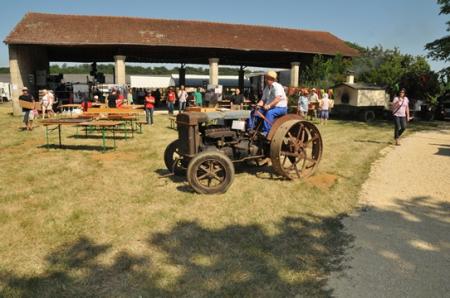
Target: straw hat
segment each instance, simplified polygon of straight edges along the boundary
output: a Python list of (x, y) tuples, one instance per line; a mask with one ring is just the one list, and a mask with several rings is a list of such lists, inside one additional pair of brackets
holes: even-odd
[(266, 77), (269, 77), (275, 80), (277, 79), (277, 73), (274, 71), (267, 71), (265, 74)]

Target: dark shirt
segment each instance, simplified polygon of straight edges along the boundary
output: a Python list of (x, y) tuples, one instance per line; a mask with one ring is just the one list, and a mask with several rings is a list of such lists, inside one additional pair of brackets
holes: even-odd
[(206, 105), (210, 107), (214, 107), (217, 104), (218, 100), (217, 95), (213, 92), (207, 92), (205, 95), (204, 100)]
[[(20, 97), (19, 95), (19, 100), (21, 100), (25, 101), (30, 102), (32, 103), (34, 99), (32, 95), (21, 95)], [(31, 109), (26, 108), (22, 108), (23, 111), (30, 111)]]
[(238, 105), (245, 103), (244, 102), (244, 96), (243, 94), (239, 94), (239, 95), (236, 94), (232, 96), (232, 100), (233, 104)]
[(116, 104), (117, 96), (112, 94), (108, 96), (108, 107), (111, 108), (116, 108)]

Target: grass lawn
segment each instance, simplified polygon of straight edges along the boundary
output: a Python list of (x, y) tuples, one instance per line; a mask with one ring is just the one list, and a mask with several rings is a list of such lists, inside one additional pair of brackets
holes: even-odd
[[(305, 295), (322, 296), (331, 294), (324, 288), (328, 272), (341, 269), (341, 251), (353, 240), (341, 228), (339, 217), (355, 208), (360, 187), (367, 177), (370, 165), (392, 138), (392, 127), (389, 122), (369, 125), (357, 122), (330, 121), (329, 125), (320, 127), (324, 141), (324, 152), (317, 176), (307, 181), (285, 181), (271, 175), (271, 168), (238, 167), (235, 181), (226, 194), (215, 196), (195, 195), (183, 178), (160, 178), (167, 173), (163, 161), (163, 152), (166, 145), (178, 136), (176, 131), (168, 128), (169, 121), (166, 115), (156, 116), (156, 124), (130, 140), (120, 140), (116, 151), (104, 153), (85, 147), (101, 145), (101, 139), (79, 139), (71, 137), (77, 130), (73, 127), (63, 127), (63, 144), (70, 145), (64, 149), (46, 149), (41, 147), (45, 142), (43, 126), (39, 126), (31, 132), (21, 131), (21, 119), (9, 116), (10, 106), (0, 104), (0, 226), (0, 296), (115, 296), (132, 297), (179, 296), (241, 296), (264, 297)], [(49, 139), (57, 142), (55, 132)]]

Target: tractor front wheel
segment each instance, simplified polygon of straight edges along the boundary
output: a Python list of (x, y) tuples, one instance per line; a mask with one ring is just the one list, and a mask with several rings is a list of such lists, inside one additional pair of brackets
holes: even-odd
[(232, 162), (227, 156), (220, 152), (214, 151), (203, 151), (190, 160), (187, 171), (187, 179), (192, 188), (197, 192), (203, 194), (214, 194), (226, 192), (234, 180), (234, 166)]

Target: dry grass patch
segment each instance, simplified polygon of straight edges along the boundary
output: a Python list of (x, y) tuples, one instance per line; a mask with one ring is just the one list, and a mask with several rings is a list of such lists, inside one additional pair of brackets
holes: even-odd
[(63, 128), (64, 149), (48, 149), (40, 147), (45, 143), (43, 126), (29, 132), (18, 130), (21, 119), (8, 116), (9, 108), (3, 104), (0, 108), (0, 126), (3, 134), (0, 140), (0, 235), (0, 296), (142, 296), (293, 296), (297, 294), (319, 296), (331, 294), (324, 288), (328, 271), (341, 269), (340, 253), (352, 238), (341, 230), (339, 217), (354, 208), (361, 185), (367, 177), (370, 164), (391, 138), (391, 126), (382, 123), (371, 127), (363, 123), (332, 121), (320, 129), (324, 138), (325, 151), (317, 176), (308, 181), (285, 181), (271, 175), (271, 169), (239, 166), (234, 184), (226, 194), (215, 196), (204, 196), (193, 193), (183, 177), (159, 178), (167, 173), (163, 161), (164, 147), (178, 136), (176, 131), (170, 129), (167, 115), (157, 115), (154, 127), (144, 126), (144, 134), (136, 134), (134, 139), (119, 140), (117, 150), (103, 154), (89, 148), (100, 144), (102, 140), (73, 138), (75, 127)]

